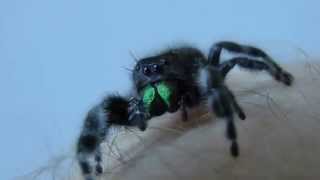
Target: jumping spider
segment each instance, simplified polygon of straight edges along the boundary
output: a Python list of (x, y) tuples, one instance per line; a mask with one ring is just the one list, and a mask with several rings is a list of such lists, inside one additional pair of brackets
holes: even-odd
[[(108, 134), (110, 127), (115, 125), (126, 126), (134, 126), (143, 131), (147, 128), (147, 123), (152, 117), (159, 116), (167, 112), (175, 112), (181, 109), (182, 120), (187, 121), (188, 117), (187, 108), (193, 108), (206, 101), (209, 109), (219, 117), (226, 119), (226, 135), (230, 142), (230, 152), (233, 157), (237, 157), (239, 154), (236, 129), (234, 122), (234, 113), (236, 113), (240, 119), (244, 120), (246, 116), (241, 107), (237, 102), (233, 94), (224, 83), (225, 78), (231, 69), (237, 65), (242, 68), (254, 71), (266, 71), (276, 80), (288, 86), (292, 85), (293, 76), (281, 68), (270, 56), (260, 49), (251, 46), (243, 45), (232, 42), (220, 42), (213, 45), (207, 58), (200, 50), (193, 47), (181, 47), (168, 49), (158, 54), (138, 60), (132, 72), (132, 78), (134, 85), (133, 94), (130, 98), (118, 95), (110, 95), (103, 99), (101, 103), (91, 109), (86, 117), (82, 131), (77, 143), (77, 158), (82, 172), (86, 180), (95, 180), (103, 171), (100, 145)], [(221, 63), (220, 62), (221, 50), (226, 50), (232, 53), (239, 55)]]

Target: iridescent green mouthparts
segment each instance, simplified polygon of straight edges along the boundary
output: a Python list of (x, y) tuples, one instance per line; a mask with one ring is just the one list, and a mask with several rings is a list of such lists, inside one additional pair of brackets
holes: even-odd
[(170, 97), (172, 93), (171, 90), (166, 83), (162, 82), (159, 83), (155, 85), (157, 86), (154, 87), (150, 85), (147, 86), (143, 91), (143, 102), (145, 107), (149, 110), (150, 107), (152, 103), (155, 99), (156, 95), (156, 91), (157, 91), (161, 98), (167, 105), (168, 106), (170, 106)]

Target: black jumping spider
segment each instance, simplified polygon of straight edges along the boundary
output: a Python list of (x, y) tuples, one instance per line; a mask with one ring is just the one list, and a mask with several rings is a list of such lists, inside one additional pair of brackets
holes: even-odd
[[(257, 71), (266, 71), (276, 80), (283, 83), (288, 86), (292, 84), (293, 76), (281, 68), (271, 57), (261, 50), (257, 48), (249, 46), (237, 44), (233, 42), (220, 42), (213, 45), (207, 58), (199, 49), (191, 47), (184, 47), (168, 49), (156, 55), (144, 58), (138, 60), (132, 73), (132, 79), (134, 83), (134, 91), (132, 97), (125, 97), (117, 95), (112, 95), (108, 96), (99, 104), (90, 110), (86, 118), (77, 146), (77, 157), (83, 174), (86, 180), (95, 180), (103, 171), (100, 145), (108, 134), (109, 127), (114, 125), (127, 126), (135, 126), (144, 131), (147, 127), (147, 123), (152, 117), (161, 115), (167, 112), (175, 112), (180, 109), (184, 121), (188, 120), (187, 108), (192, 108), (204, 101), (208, 102), (209, 109), (218, 116), (226, 119), (226, 134), (231, 143), (230, 150), (232, 156), (236, 158), (239, 154), (236, 129), (234, 122), (234, 114), (235, 112), (242, 121), (246, 118), (245, 114), (232, 93), (224, 83), (225, 78), (229, 71), (236, 65), (242, 68)], [(220, 55), (222, 50), (226, 50), (233, 53), (237, 53), (239, 55), (224, 62), (220, 63)]]

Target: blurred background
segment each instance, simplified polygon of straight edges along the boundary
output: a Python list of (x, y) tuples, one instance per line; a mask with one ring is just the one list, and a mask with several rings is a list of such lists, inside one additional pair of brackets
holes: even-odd
[(9, 179), (29, 172), (46, 163), (51, 158), (61, 154), (71, 152), (87, 110), (107, 93), (115, 92), (126, 93), (131, 86), (129, 74), (125, 67), (131, 68), (134, 62), (128, 51), (133, 50), (139, 57), (176, 44), (186, 43), (194, 45), (206, 52), (212, 43), (221, 40), (231, 40), (256, 45), (266, 50), (281, 62), (285, 63), (302, 55), (297, 49), (302, 48), (310, 57), (319, 57), (320, 30), (319, 13), (320, 2), (316, 0), (272, 0), (264, 1), (246, 0), (242, 1), (230, 0), (217, 1), (209, 0), (196, 1), (174, 0), (151, 1), (147, 0), (128, 1), (120, 0), (115, 1), (60, 0), (0, 0), (0, 113), (1, 117), (0, 134), (1, 147), (0, 152), (0, 179)]

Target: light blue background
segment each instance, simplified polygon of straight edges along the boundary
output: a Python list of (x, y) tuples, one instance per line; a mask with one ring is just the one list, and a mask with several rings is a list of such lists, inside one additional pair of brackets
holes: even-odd
[(206, 51), (213, 42), (220, 40), (234, 40), (257, 45), (264, 48), (283, 61), (301, 57), (296, 51), (297, 47), (303, 48), (310, 56), (319, 57), (320, 29), (319, 0), (267, 0), (263, 1), (251, 0), (242, 1), (236, 0), (206, 0), (202, 1), (170, 0), (153, 1), (149, 0), (135, 1), (116, 0), (112, 1), (106, 0), (0, 0), (0, 115), (1, 119), (0, 132), (0, 179), (6, 180), (18, 175), (22, 175), (46, 163), (51, 157), (71, 151), (86, 111), (106, 93), (118, 91), (124, 94), (130, 86), (128, 72), (122, 67), (131, 67), (134, 63), (128, 52), (131, 49), (141, 56), (179, 42), (188, 42), (196, 45)]

